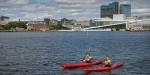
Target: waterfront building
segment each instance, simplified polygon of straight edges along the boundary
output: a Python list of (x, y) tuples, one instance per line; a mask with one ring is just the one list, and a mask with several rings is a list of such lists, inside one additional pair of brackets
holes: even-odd
[(92, 21), (94, 21), (96, 26), (92, 26), (88, 28), (90, 29), (91, 27), (92, 29), (96, 29), (104, 31), (125, 31), (126, 27), (126, 20), (124, 18), (123, 14), (114, 14), (113, 17), (113, 19), (108, 17), (103, 18), (99, 19), (95, 19)]
[(73, 19), (69, 19), (63, 18), (62, 20), (61, 18), (61, 23), (64, 25), (75, 25), (73, 24), (77, 21)]
[(146, 19), (150, 19), (150, 15), (139, 15), (137, 16), (133, 16), (134, 19), (140, 19), (138, 20)]
[(0, 19), (0, 30), (3, 30), (5, 24), (6, 26), (9, 22), (9, 17), (5, 16), (1, 16)]
[(81, 27), (85, 27), (90, 26), (90, 21), (88, 20), (84, 20), (82, 21), (76, 21), (74, 25), (75, 26)]
[(75, 24), (76, 20), (72, 19), (71, 20), (69, 19), (64, 18), (60, 20), (62, 21), (61, 22), (62, 26), (67, 28), (72, 29), (74, 24)]
[(37, 22), (39, 21), (35, 22), (36, 21), (27, 23), (27, 31), (49, 31), (49, 25), (47, 24), (43, 21)]
[(133, 18), (128, 20), (129, 22), (127, 28), (128, 26), (128, 30), (133, 31), (150, 31), (150, 17), (147, 15), (142, 15), (144, 16), (139, 16), (133, 17)]
[(94, 20), (92, 19), (88, 22), (90, 22), (90, 26), (96, 26), (96, 24)]
[(65, 18), (63, 18), (62, 20), (61, 18), (61, 23), (65, 25), (69, 24), (69, 19)]
[(1, 16), (0, 19), (0, 25), (4, 25), (8, 24), (9, 20), (9, 17), (5, 16)]
[(120, 7), (120, 14), (125, 14), (126, 17), (131, 17), (131, 4), (121, 4)]
[(58, 21), (54, 19), (51, 19), (49, 22), (50, 27), (51, 26), (55, 26), (58, 25)]
[(113, 18), (113, 14), (119, 14), (119, 2), (115, 2), (111, 3), (107, 5), (102, 5), (101, 8), (101, 18), (106, 17), (108, 17)]
[(113, 21), (125, 21), (125, 14), (113, 14)]
[(9, 20), (9, 17), (5, 16), (1, 16), (0, 18), (0, 22), (1, 21)]
[(94, 22), (95, 26), (100, 26), (100, 19), (94, 19)]

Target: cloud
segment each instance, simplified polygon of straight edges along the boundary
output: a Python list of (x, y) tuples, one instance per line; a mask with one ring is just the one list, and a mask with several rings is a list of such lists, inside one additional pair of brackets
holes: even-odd
[(140, 15), (150, 15), (150, 8), (140, 8), (138, 9), (133, 9), (132, 12), (133, 14), (134, 12), (133, 16)]
[(5, 15), (5, 16), (9, 16), (12, 20), (17, 20), (19, 17), (22, 20), (43, 20), (44, 17), (51, 17), (57, 19), (64, 18), (64, 17), (72, 19), (84, 19), (99, 18), (100, 14), (100, 6), (106, 4), (108, 4), (114, 1), (118, 1), (122, 4), (130, 3), (132, 6), (132, 15), (138, 15), (143, 14), (147, 15), (150, 14), (150, 4), (149, 6), (150, 0), (0, 0), (0, 16)]
[(10, 8), (23, 6), (29, 4), (30, 0), (1, 0), (0, 3), (0, 7), (3, 8)]
[(95, 0), (85, 0), (87, 1), (83, 0), (55, 0), (56, 2), (61, 3), (69, 4), (72, 3), (70, 4), (79, 3), (85, 3), (83, 4), (88, 3), (95, 3), (97, 1)]
[(133, 9), (133, 13), (140, 13), (149, 12), (150, 10), (150, 8), (144, 8), (142, 9)]
[(29, 0), (9, 0), (5, 3), (16, 5), (22, 5), (30, 3), (29, 2)]

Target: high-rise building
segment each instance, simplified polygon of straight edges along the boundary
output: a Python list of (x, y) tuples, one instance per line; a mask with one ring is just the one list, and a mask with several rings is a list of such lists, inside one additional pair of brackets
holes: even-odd
[(101, 18), (107, 17), (112, 18), (113, 18), (113, 14), (124, 14), (126, 18), (127, 17), (130, 17), (131, 15), (131, 4), (120, 4), (119, 6), (119, 2), (114, 2), (112, 3), (111, 3), (107, 5), (102, 5), (101, 8)]
[(115, 2), (111, 3), (107, 5), (102, 5), (101, 8), (101, 18), (106, 17), (108, 17), (113, 18), (113, 14), (119, 14), (119, 2)]
[(109, 5), (109, 6), (111, 9), (111, 13), (116, 14), (120, 13), (119, 12), (119, 2), (114, 2)]
[(129, 4), (121, 4), (120, 7), (120, 14), (124, 14), (126, 17), (130, 17), (131, 15), (131, 5)]
[(111, 17), (110, 10), (109, 6), (103, 5), (101, 7), (101, 18), (106, 17)]

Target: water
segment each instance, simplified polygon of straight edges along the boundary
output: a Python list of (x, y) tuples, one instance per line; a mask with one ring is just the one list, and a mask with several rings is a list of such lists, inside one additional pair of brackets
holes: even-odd
[[(0, 75), (84, 75), (84, 73), (80, 70), (62, 71), (60, 67), (60, 64), (77, 62), (77, 60), (80, 60), (87, 51), (91, 53), (95, 59), (99, 59), (105, 56), (105, 55), (109, 55), (114, 63), (118, 62), (122, 62), (124, 63), (124, 67), (120, 69), (113, 71), (113, 75), (150, 75), (150, 33), (148, 32), (43, 32), (10, 32), (1, 32), (0, 35)], [(106, 75), (103, 73), (93, 73), (90, 75)]]

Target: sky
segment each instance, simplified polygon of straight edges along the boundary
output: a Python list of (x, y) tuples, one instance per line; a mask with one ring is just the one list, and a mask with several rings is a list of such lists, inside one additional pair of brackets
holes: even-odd
[(130, 3), (132, 7), (131, 12), (132, 10), (132, 16), (139, 15), (150, 15), (150, 0), (0, 0), (0, 16), (6, 16), (10, 17), (10, 20), (30, 20), (34, 21), (39, 20), (43, 20), (43, 18), (59, 19), (64, 18), (72, 19), (83, 20), (87, 20), (91, 19), (100, 18), (100, 6), (102, 5), (106, 5), (110, 3), (115, 1), (119, 1), (120, 3), (121, 4)]

